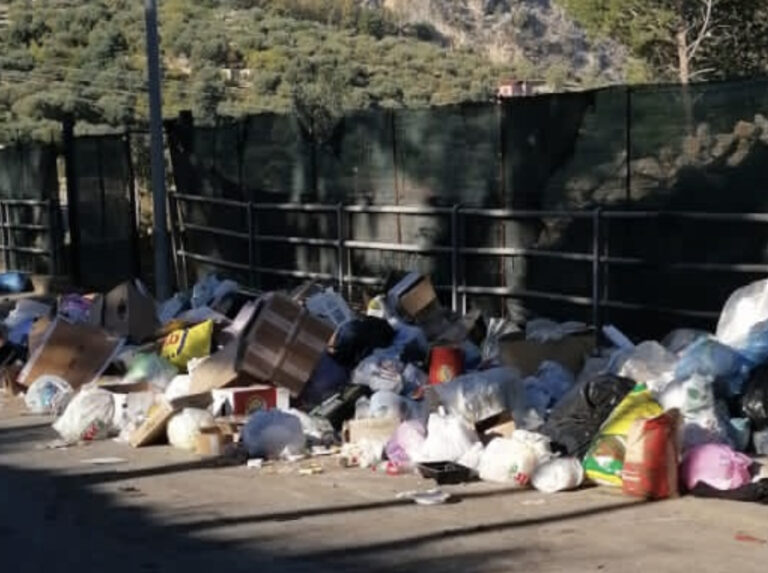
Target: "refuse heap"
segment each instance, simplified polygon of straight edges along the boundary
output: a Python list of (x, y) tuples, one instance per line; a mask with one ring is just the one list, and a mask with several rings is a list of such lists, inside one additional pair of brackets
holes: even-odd
[(245, 295), (234, 282), (208, 275), (188, 291), (158, 304), (139, 281), (125, 282), (106, 294), (69, 294), (53, 299), (31, 296), (4, 303), (0, 364), (5, 391), (22, 395), (31, 413), (56, 415), (53, 427), (65, 444), (112, 438), (138, 448), (166, 442), (202, 456), (237, 455), (254, 466), (269, 460), (336, 454), (346, 466), (373, 467), (393, 475), (417, 472), (442, 484), (479, 479), (549, 492), (577, 489), (587, 482), (621, 488), (629, 495), (655, 500), (685, 493), (758, 502), (768, 499), (768, 483), (752, 456), (768, 453), (768, 279), (737, 290), (726, 303), (715, 333), (680, 329), (661, 340), (634, 344), (614, 326), (599, 334), (609, 343), (596, 348), (594, 331), (584, 324), (536, 319), (522, 325), (474, 312), (462, 317), (442, 307), (429, 278), (412, 272), (369, 301), (364, 313), (355, 313), (340, 294), (311, 283), (293, 291)]

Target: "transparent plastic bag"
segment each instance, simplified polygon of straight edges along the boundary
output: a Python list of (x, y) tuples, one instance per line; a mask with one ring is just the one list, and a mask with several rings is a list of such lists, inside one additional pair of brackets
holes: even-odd
[(367, 386), (374, 392), (384, 390), (400, 394), (403, 389), (403, 373), (405, 366), (397, 357), (387, 352), (378, 351), (362, 361), (354, 371), (351, 380), (353, 384)]
[(539, 368), (535, 376), (526, 378), (524, 382), (527, 406), (533, 408), (541, 417), (545, 417), (547, 410), (563, 397), (575, 383), (572, 373), (556, 362), (546, 361)]
[(497, 368), (489, 370), (475, 372), (458, 377), (451, 381), (434, 387), (441, 403), (449, 413), (460, 416), (472, 425), (505, 411), (521, 414), (525, 409), (525, 390), (516, 369), (508, 368)]
[(40, 377), (31, 384), (27, 390), (25, 396), (25, 402), (28, 409), (31, 413), (40, 415), (49, 414), (53, 414), (57, 415), (61, 414), (73, 396), (74, 392), (70, 384), (58, 376), (45, 375)]
[(414, 461), (421, 462), (455, 462), (467, 453), (478, 440), (475, 430), (459, 417), (446, 414), (442, 411), (430, 415), (427, 426), (427, 438), (414, 454)]
[(108, 438), (114, 430), (113, 426), (115, 407), (112, 394), (104, 390), (92, 388), (85, 388), (78, 393), (69, 403), (61, 416), (54, 422), (53, 428), (66, 443), (76, 443), (82, 441), (90, 441)]
[(503, 336), (520, 330), (516, 324), (511, 320), (500, 318), (491, 318), (488, 324), (486, 337), (482, 345), (481, 352), (483, 361), (487, 362), (495, 360), (499, 358), (499, 341)]
[(701, 377), (724, 381), (731, 396), (740, 395), (751, 365), (746, 358), (731, 348), (712, 338), (702, 338), (686, 349), (682, 354), (675, 368), (675, 380), (685, 380), (695, 375)]
[(548, 319), (537, 319), (529, 321), (526, 325), (526, 339), (529, 340), (543, 343), (553, 341), (558, 341), (570, 335), (585, 331), (587, 326), (584, 323), (573, 321), (558, 323)]
[(662, 392), (673, 379), (675, 374), (675, 368), (678, 358), (656, 341), (646, 341), (635, 347), (624, 362), (620, 370), (619, 375), (633, 380), (637, 383), (646, 385), (655, 395)]
[(759, 324), (768, 320), (768, 280), (762, 280), (750, 284), (735, 291), (729, 298), (724, 306), (719, 319), (716, 332), (716, 338), (725, 344), (737, 349), (743, 348), (752, 330)]

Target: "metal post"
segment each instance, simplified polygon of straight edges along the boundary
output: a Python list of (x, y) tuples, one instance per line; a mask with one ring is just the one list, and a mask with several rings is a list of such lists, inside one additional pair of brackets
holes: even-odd
[(344, 203), (338, 203), (336, 207), (337, 229), (337, 272), (339, 293), (343, 292), (345, 273), (345, 258), (344, 219)]
[(74, 135), (74, 120), (72, 116), (68, 116), (63, 120), (62, 141), (64, 154), (67, 198), (67, 214), (70, 244), (69, 243), (70, 255), (69, 259), (71, 279), (75, 285), (79, 285), (81, 280), (81, 245), (79, 223), (80, 204), (79, 199), (79, 186), (76, 167), (76, 143)]
[(0, 226), (2, 226), (2, 230), (4, 258), (5, 270), (10, 271), (11, 270), (10, 251), (10, 241), (8, 237), (10, 230), (7, 226), (8, 222), (6, 216), (6, 206), (5, 202), (0, 202)]
[(458, 292), (459, 270), (459, 239), (458, 232), (460, 203), (453, 206), (451, 217), (451, 235), (452, 239), (451, 262), (451, 273), (452, 277), (451, 286), (451, 308), (455, 313), (458, 309)]
[(601, 314), (601, 230), (602, 211), (599, 207), (593, 211), (593, 234), (592, 257), (592, 320), (595, 331), (595, 349), (598, 350), (601, 340), (601, 331), (602, 327)]
[(154, 262), (156, 297), (162, 301), (170, 296), (169, 250), (168, 240), (164, 149), (163, 138), (161, 85), (157, 22), (157, 0), (145, 0), (146, 44), (149, 92), (152, 190), (153, 194), (153, 218)]

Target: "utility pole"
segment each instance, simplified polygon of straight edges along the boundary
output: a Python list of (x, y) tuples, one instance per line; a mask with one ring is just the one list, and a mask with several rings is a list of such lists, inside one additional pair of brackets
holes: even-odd
[(167, 218), (163, 129), (161, 85), (157, 15), (157, 0), (145, 0), (146, 44), (149, 96), (150, 128), (151, 181), (153, 197), (153, 230), (154, 252), (155, 294), (159, 300), (165, 300), (170, 296), (169, 241), (167, 226)]

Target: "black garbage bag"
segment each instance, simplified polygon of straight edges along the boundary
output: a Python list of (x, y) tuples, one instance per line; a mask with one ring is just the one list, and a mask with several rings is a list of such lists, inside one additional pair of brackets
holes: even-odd
[(635, 386), (635, 382), (627, 378), (606, 374), (594, 378), (571, 388), (555, 406), (547, 422), (539, 431), (551, 439), (553, 451), (558, 451), (568, 455), (583, 458), (602, 425), (614, 409)]
[(753, 426), (756, 431), (765, 430), (768, 426), (768, 365), (763, 365), (753, 370), (745, 386), (741, 401), (742, 410), (744, 415), (752, 422)]
[(390, 347), (396, 333), (386, 320), (374, 317), (363, 317), (348, 322), (339, 327), (333, 338), (330, 351), (335, 361), (342, 366), (351, 370), (376, 349)]

